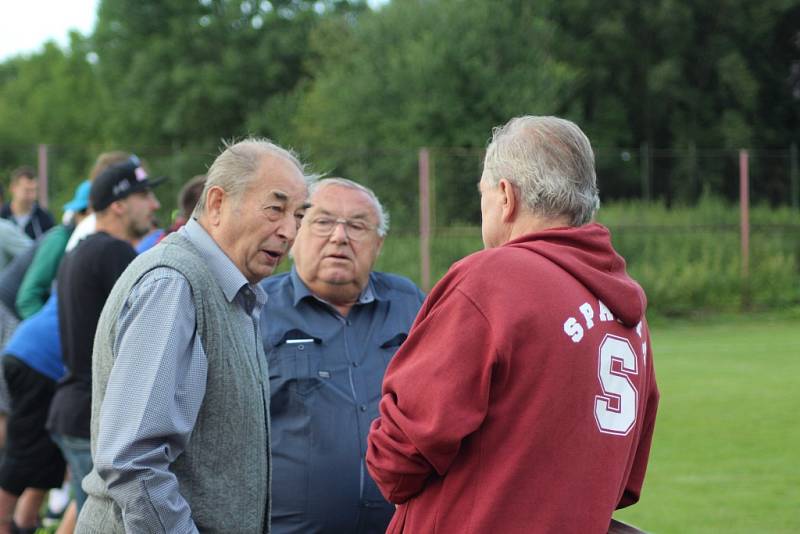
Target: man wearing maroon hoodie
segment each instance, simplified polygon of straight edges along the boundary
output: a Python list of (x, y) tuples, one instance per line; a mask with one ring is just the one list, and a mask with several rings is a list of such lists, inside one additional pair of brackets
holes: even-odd
[(379, 418), (372, 423), (367, 454), (368, 469), (386, 498), (398, 506), (388, 533), (607, 533), (613, 510), (635, 503), (639, 498), (650, 448), (658, 400), (648, 328), (644, 317), (646, 301), (642, 288), (626, 274), (624, 259), (613, 250), (607, 228), (590, 222), (599, 204), (593, 153), (588, 139), (576, 125), (560, 118), (524, 116), (496, 129), (487, 151), (480, 187), (484, 249), (456, 263), (429, 294), (407, 338), (389, 365), (383, 384)]

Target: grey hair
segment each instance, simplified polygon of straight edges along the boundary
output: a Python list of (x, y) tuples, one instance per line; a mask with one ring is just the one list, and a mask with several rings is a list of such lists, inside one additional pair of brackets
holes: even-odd
[(324, 187), (335, 185), (359, 191), (365, 193), (369, 198), (373, 206), (378, 217), (378, 222), (377, 233), (382, 238), (388, 234), (390, 219), (389, 214), (385, 209), (375, 194), (370, 188), (348, 179), (337, 177), (330, 177), (321, 179), (311, 184), (309, 189), (309, 198)]
[(273, 156), (284, 158), (294, 165), (303, 175), (307, 183), (313, 181), (313, 176), (306, 175), (306, 167), (292, 150), (281, 147), (266, 138), (249, 137), (238, 142), (223, 141), (224, 148), (209, 168), (205, 185), (193, 212), (193, 216), (198, 217), (205, 212), (207, 194), (210, 188), (215, 186), (219, 187), (234, 198), (238, 198), (242, 195), (254, 178), (264, 157)]
[(493, 128), (493, 137), (487, 148), (484, 164), (489, 185), (496, 186), (500, 179), (505, 178), (520, 189), (523, 205), (534, 214), (547, 217), (568, 216), (571, 226), (579, 226), (590, 222), (599, 205), (599, 196), (596, 179), (594, 154), (588, 139), (578, 126), (571, 121), (551, 116), (524, 116), (513, 118), (505, 126)]

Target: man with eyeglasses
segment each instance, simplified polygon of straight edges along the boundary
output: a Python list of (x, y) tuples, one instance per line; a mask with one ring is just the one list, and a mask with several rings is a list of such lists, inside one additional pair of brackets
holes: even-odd
[(388, 230), (388, 217), (374, 193), (362, 185), (340, 178), (328, 178), (311, 185), (310, 205), (292, 250), (294, 262), (291, 272), (265, 279), (262, 285), (269, 297), (261, 318), (261, 332), (270, 372), (273, 475), (272, 532), (279, 534), (295, 533), (384, 533), (395, 508), (384, 500), (365, 467), (366, 438), (370, 423), (377, 415), (381, 384), (386, 366), (405, 338), (425, 296), (410, 280), (396, 275), (372, 271)]

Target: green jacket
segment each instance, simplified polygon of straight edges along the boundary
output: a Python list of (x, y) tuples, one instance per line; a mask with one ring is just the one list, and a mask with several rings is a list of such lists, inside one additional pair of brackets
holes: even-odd
[(26, 319), (37, 312), (42, 307), (49, 297), (53, 280), (55, 279), (68, 240), (74, 230), (74, 226), (57, 225), (44, 235), (32, 262), (24, 277), (17, 294), (16, 303), (17, 312), (22, 319)]

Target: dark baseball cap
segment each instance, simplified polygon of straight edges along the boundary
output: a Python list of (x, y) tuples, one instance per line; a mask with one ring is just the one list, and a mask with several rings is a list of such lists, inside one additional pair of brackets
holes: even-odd
[(115, 201), (121, 200), (134, 193), (150, 189), (165, 181), (167, 177), (150, 178), (142, 167), (139, 159), (135, 156), (131, 156), (127, 161), (110, 166), (103, 171), (93, 180), (89, 194), (89, 201), (92, 208), (95, 212), (102, 211)]

